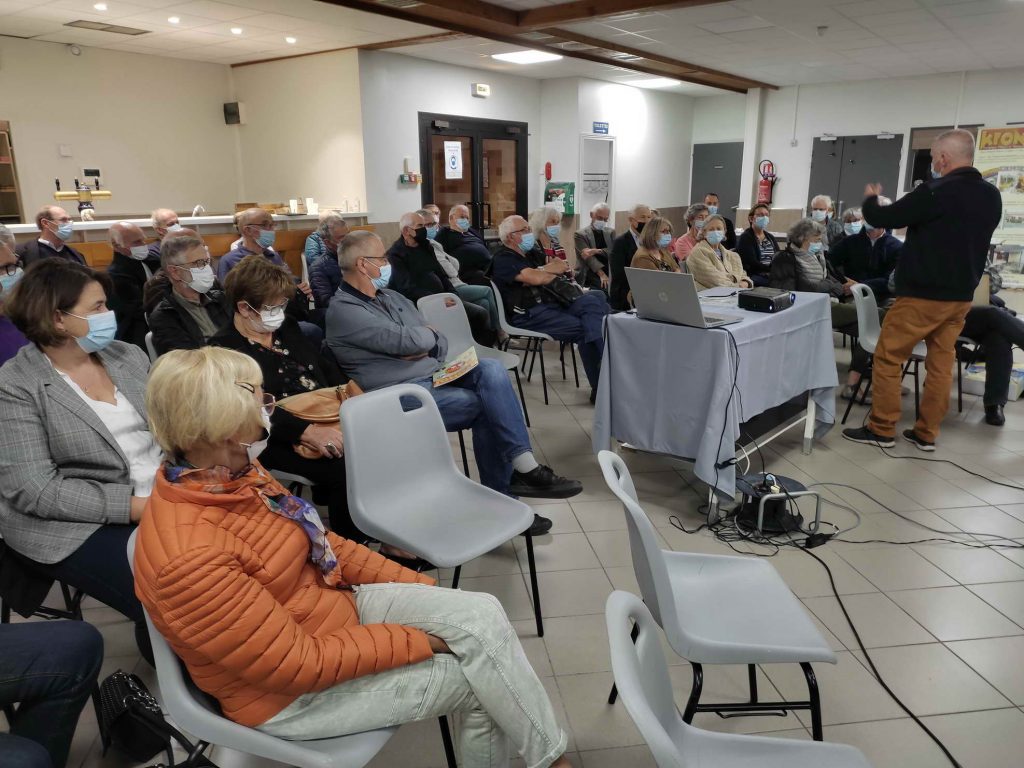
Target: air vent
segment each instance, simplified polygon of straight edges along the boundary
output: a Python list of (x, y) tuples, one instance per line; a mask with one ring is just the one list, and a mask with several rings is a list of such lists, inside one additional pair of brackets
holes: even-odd
[(588, 44), (571, 41), (554, 44), (555, 46), (563, 50), (574, 51), (597, 50), (596, 46)]
[(377, 4), (400, 9), (409, 9), (423, 4), (417, 0), (377, 0)]
[(553, 35), (537, 31), (527, 32), (517, 36), (521, 39), (535, 42), (537, 41), (550, 40), (555, 39)]
[(619, 51), (614, 51), (610, 53), (610, 58), (626, 62), (633, 62), (642, 60), (644, 57)]
[(112, 24), (83, 20), (76, 20), (65, 24), (64, 26), (112, 33), (129, 36), (137, 36), (149, 33), (149, 30), (134, 28)]

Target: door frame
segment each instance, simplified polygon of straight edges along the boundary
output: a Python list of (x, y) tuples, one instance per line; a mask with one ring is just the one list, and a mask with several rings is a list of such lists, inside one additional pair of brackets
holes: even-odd
[[(612, 202), (613, 198), (614, 183), (616, 178), (616, 162), (617, 158), (616, 149), (616, 137), (608, 134), (600, 134), (587, 133), (580, 134), (579, 151), (579, 159), (576, 198), (577, 202), (582, 199), (583, 185), (585, 181), (583, 177), (585, 146), (585, 141), (594, 139), (609, 142), (611, 151), (611, 156), (609, 165), (608, 196), (607, 204), (609, 208), (613, 227), (614, 225), (615, 209)], [(589, 221), (583, 214), (589, 214), (589, 210), (585, 211), (577, 205), (576, 212), (581, 226)]]
[[(433, 203), (433, 168), (431, 152), (431, 137), (436, 136), (466, 136), (470, 138), (471, 162), (470, 175), (472, 200), (468, 201), (473, 226), (483, 231), (483, 179), (482, 144), (484, 139), (514, 140), (516, 144), (516, 214), (526, 217), (528, 209), (528, 164), (529, 138), (528, 123), (522, 122), (423, 112), (418, 112), (418, 129), (420, 152), (420, 164), (423, 180), (421, 187), (421, 204)], [(434, 122), (448, 123), (447, 127), (435, 127)]]

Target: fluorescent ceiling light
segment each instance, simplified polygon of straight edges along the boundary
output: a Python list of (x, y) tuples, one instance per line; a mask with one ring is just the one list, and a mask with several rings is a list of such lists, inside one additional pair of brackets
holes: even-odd
[(240, 35), (243, 33), (243, 29), (239, 27), (232, 27), (230, 30), (232, 34), (236, 35)]
[(176, 16), (170, 16), (172, 17), (168, 17), (167, 21), (171, 24), (177, 24), (180, 22), (180, 18)]
[(681, 84), (681, 81), (669, 78), (654, 78), (648, 79), (630, 81), (625, 84), (645, 88), (666, 88)]
[(498, 60), (522, 65), (554, 61), (564, 58), (560, 55), (532, 50), (524, 50), (510, 53), (492, 54), (491, 57)]
[(108, 8), (107, 4), (102, 2), (98, 2), (93, 5), (94, 9), (98, 11), (106, 11)]
[(285, 42), (289, 44), (294, 44), (298, 41), (295, 37), (289, 36), (285, 38)]

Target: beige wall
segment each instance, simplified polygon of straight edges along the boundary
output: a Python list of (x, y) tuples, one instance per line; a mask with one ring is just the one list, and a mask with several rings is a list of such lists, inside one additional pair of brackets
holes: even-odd
[[(65, 45), (0, 37), (0, 120), (10, 120), (26, 218), (31, 220), (37, 207), (52, 200), (55, 177), (68, 189), (83, 167), (98, 167), (103, 171), (102, 184), (113, 191), (113, 199), (95, 203), (101, 217), (146, 214), (154, 207), (165, 206), (186, 212), (199, 202), (211, 213), (232, 211), (238, 189), (234, 145), (236, 127), (224, 125), (222, 104), (230, 98), (227, 66), (83, 47), (80, 57), (71, 56)], [(59, 144), (71, 145), (72, 158), (59, 157)]]

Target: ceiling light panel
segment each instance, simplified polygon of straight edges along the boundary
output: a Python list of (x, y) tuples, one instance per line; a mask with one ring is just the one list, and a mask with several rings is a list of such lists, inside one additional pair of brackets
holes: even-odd
[(562, 56), (541, 51), (529, 50), (497, 54), (492, 54), (492, 58), (501, 61), (524, 65), (556, 61), (563, 58)]

